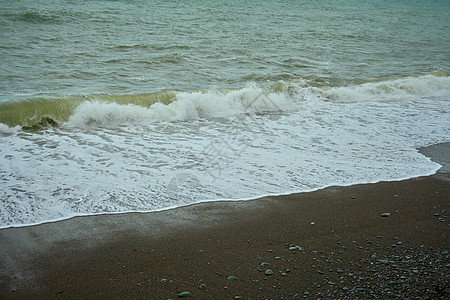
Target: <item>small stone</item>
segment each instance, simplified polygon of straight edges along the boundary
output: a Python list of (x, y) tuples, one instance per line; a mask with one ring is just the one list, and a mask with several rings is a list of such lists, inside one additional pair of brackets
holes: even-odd
[(269, 275), (267, 276), (272, 275), (274, 274), (273, 270), (269, 269), (268, 268), (265, 272), (265, 275)]
[(399, 242), (398, 240), (397, 245), (402, 245), (403, 244), (400, 240)]
[(227, 280), (235, 280), (238, 278), (235, 276), (231, 275), (227, 277)]
[(343, 291), (348, 291), (349, 289), (347, 287), (343, 287)]
[(184, 291), (186, 292), (182, 292), (178, 294), (178, 297), (184, 297), (191, 296), (191, 293), (188, 291)]
[(282, 258), (278, 256), (274, 258), (277, 260), (280, 260)]
[(383, 217), (390, 217), (391, 215), (391, 213), (381, 213), (380, 216)]
[(434, 216), (436, 216), (436, 217), (441, 215), (439, 213), (435, 213)]
[(284, 272), (280, 274), (282, 275), (280, 276), (288, 276), (288, 274)]
[(60, 290), (56, 293), (61, 294), (65, 291), (61, 290)]
[(298, 249), (295, 247), (289, 247), (290, 252), (291, 251), (294, 251)]
[(385, 237), (380, 235), (375, 238), (381, 239)]
[(270, 265), (270, 263), (266, 262), (262, 262), (260, 266), (263, 267), (267, 265)]
[(341, 269), (339, 269), (335, 272), (339, 273), (343, 273), (345, 272)]
[(199, 290), (200, 289), (202, 290), (206, 288), (206, 284), (202, 284), (199, 286)]
[(304, 292), (304, 296), (305, 294), (306, 296), (310, 294), (309, 292)]

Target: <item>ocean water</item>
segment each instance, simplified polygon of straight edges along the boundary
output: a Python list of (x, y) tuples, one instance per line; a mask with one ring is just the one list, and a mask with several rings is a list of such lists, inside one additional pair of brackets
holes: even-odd
[(441, 167), (418, 152), (416, 148), (450, 140), (450, 2), (446, 0), (360, 1), (294, 1), (131, 0), (103, 1), (22, 0), (12, 1), (0, 0), (0, 227), (41, 223), (79, 215), (136, 211), (156, 211), (203, 201), (251, 199), (261, 196), (313, 190), (332, 185), (346, 185), (408, 178), (435, 173)]

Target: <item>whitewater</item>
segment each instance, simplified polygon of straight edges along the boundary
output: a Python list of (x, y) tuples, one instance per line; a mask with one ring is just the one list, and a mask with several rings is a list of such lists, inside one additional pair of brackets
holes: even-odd
[(205, 201), (254, 199), (259, 197), (316, 190), (331, 185), (345, 185), (403, 179), (433, 174), (441, 167), (417, 151), (419, 147), (450, 141), (450, 68), (449, 1), (352, 1), (285, 1), (263, 0), (257, 4), (236, 0), (149, 1), (139, 0), (97, 1), (0, 0), (0, 205), (0, 227), (23, 226), (93, 214), (158, 211)]
[(59, 121), (58, 125), (41, 128), (22, 129), (19, 125), (12, 127), (2, 124), (1, 129), (1, 220), (3, 227), (37, 223), (80, 215), (137, 211), (156, 211), (204, 201), (249, 199), (262, 196), (314, 190), (331, 185), (346, 185), (409, 178), (433, 173), (441, 167), (418, 152), (416, 147), (448, 141), (450, 128), (449, 97), (449, 76), (426, 75), (338, 88), (317, 88), (304, 81), (289, 84), (279, 83), (270, 89), (253, 85), (238, 90), (183, 92), (175, 93), (174, 99), (166, 104), (156, 102), (147, 107), (135, 104), (119, 104), (113, 101), (102, 101), (95, 97), (80, 103), (65, 121)]

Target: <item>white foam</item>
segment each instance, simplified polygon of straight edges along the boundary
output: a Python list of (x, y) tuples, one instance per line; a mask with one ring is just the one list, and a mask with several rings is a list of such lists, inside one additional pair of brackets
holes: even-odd
[(136, 105), (120, 105), (116, 103), (109, 103), (97, 101), (87, 101), (83, 103), (78, 107), (70, 118), (68, 124), (76, 127), (95, 126), (107, 126), (123, 124), (145, 124), (156, 121), (176, 121), (195, 120), (203, 118), (209, 118), (226, 117), (250, 112), (254, 113), (270, 111), (286, 110), (293, 107), (293, 105), (284, 93), (273, 93), (265, 94), (261, 88), (253, 87), (248, 87), (238, 90), (233, 90), (224, 92), (211, 90), (204, 92), (181, 92), (176, 95), (176, 100), (169, 104), (156, 103), (147, 108)]
[(372, 82), (359, 85), (343, 87), (334, 87), (321, 92), (327, 98), (344, 102), (363, 101), (397, 100), (407, 98), (411, 96), (426, 97), (444, 97), (450, 95), (450, 77), (446, 77), (431, 75), (423, 75), (425, 76), (409, 77), (386, 81), (376, 82)]
[(10, 127), (8, 125), (1, 123), (0, 124), (0, 134), (14, 134), (18, 133), (21, 129), (21, 127), (20, 126)]
[[(0, 136), (0, 226), (32, 224), (79, 215), (136, 211), (155, 211), (205, 201), (227, 199), (249, 199), (261, 196), (313, 190), (331, 185), (344, 185), (410, 178), (433, 173), (440, 167), (416, 151), (417, 147), (447, 141), (450, 135), (449, 98), (415, 96), (412, 92), (396, 101), (327, 101), (322, 92), (304, 85), (298, 87), (299, 93), (262, 93), (262, 89), (249, 87), (236, 91), (179, 93), (175, 101), (167, 105), (159, 103), (148, 108), (135, 105), (123, 105), (93, 101), (82, 103), (69, 122), (86, 128), (82, 130), (68, 126), (50, 128), (44, 132), (28, 132), (11, 136)], [(87, 126), (90, 124), (113, 125), (125, 124), (139, 124), (132, 126)], [(281, 111), (283, 113), (255, 114), (246, 112)], [(182, 122), (153, 122), (156, 120), (179, 120)], [(228, 116), (220, 119), (211, 118)]]

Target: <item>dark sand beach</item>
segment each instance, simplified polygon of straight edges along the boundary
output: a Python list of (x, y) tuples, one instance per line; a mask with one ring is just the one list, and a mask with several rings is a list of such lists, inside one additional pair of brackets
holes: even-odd
[(369, 299), (405, 298), (414, 299), (446, 299), (450, 296), (449, 275), (449, 199), (450, 191), (448, 163), (449, 143), (421, 149), (422, 153), (444, 166), (436, 175), (394, 182), (383, 182), (342, 187), (330, 187), (319, 191), (247, 201), (203, 203), (156, 213), (137, 213), (81, 217), (35, 226), (0, 230), (0, 299), (176, 299), (183, 296), (199, 299), (290, 299), (294, 298)]

